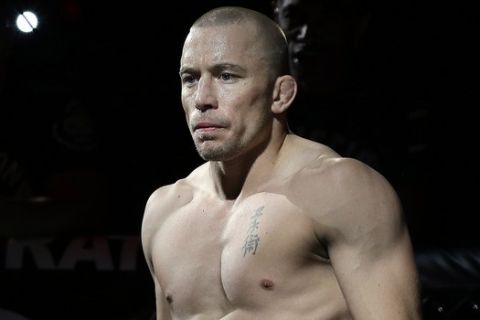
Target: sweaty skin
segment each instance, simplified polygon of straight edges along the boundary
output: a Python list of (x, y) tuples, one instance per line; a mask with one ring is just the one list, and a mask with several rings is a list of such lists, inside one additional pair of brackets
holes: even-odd
[(252, 23), (242, 22), (228, 25), (192, 27), (185, 43), (181, 59), (182, 103), (194, 143), (201, 157), (208, 161), (185, 178), (156, 190), (147, 201), (142, 228), (142, 242), (145, 255), (155, 283), (157, 320), (203, 320), (300, 319), (343, 320), (419, 320), (417, 299), (416, 274), (409, 236), (402, 215), (400, 203), (392, 187), (380, 174), (357, 160), (342, 158), (330, 148), (289, 133), (285, 120), (285, 112), (295, 97), (296, 85), (291, 76), (272, 77), (258, 41), (257, 29)]

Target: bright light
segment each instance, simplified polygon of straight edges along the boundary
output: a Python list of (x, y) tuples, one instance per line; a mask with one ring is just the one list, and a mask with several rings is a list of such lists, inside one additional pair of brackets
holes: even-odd
[(35, 14), (29, 11), (26, 11), (21, 14), (19, 14), (16, 20), (16, 24), (19, 30), (26, 33), (32, 32), (37, 26), (38, 24), (38, 20)]

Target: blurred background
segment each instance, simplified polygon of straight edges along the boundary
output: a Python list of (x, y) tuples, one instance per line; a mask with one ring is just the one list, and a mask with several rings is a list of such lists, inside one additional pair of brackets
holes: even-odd
[[(422, 279), (422, 301), (426, 319), (480, 319), (480, 238), (478, 234), (478, 125), (477, 117), (479, 81), (478, 14), (473, 8), (460, 2), (440, 4), (432, 0), (383, 2), (338, 0), (298, 1), (315, 8), (307, 10), (288, 7), (290, 1), (196, 1), (188, 2), (52, 0), (1, 0), (0, 5), (0, 320), (43, 319), (151, 319), (154, 308), (153, 284), (141, 251), (139, 235), (145, 201), (155, 189), (183, 177), (200, 164), (186, 127), (180, 101), (179, 60), (184, 39), (192, 22), (207, 10), (220, 5), (240, 5), (260, 11), (284, 24), (291, 43), (301, 39), (305, 44), (292, 47), (292, 68), (316, 71), (306, 79), (291, 115), (291, 128), (301, 135), (330, 145), (343, 155), (357, 158), (369, 164), (388, 178), (399, 193), (411, 234)], [(29, 33), (19, 31), (16, 22), (18, 15), (29, 10), (37, 15), (38, 25)], [(321, 27), (302, 29), (302, 19), (317, 23)], [(31, 20), (25, 27), (35, 27)]]

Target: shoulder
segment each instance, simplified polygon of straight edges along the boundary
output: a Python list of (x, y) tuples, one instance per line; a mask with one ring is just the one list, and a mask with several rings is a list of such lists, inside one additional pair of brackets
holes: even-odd
[(390, 183), (377, 171), (365, 164), (355, 159), (336, 156), (324, 156), (317, 159), (298, 173), (292, 181), (295, 199), (318, 225), (326, 226), (329, 231), (327, 235), (332, 236), (355, 235), (355, 230), (359, 231), (363, 230), (380, 229), (390, 232), (401, 226), (403, 222), (401, 204), (396, 192)]
[(196, 191), (200, 189), (200, 183), (203, 173), (205, 170), (205, 164), (196, 169), (188, 176), (182, 179), (177, 180), (175, 183), (158, 188), (149, 196), (145, 208), (144, 217), (144, 222), (154, 220), (165, 218), (164, 216), (169, 214), (189, 203), (192, 199)]
[[(342, 157), (334, 153), (327, 153), (319, 156), (305, 166), (294, 175), (292, 182), (300, 189), (305, 189), (307, 188), (313, 192), (320, 190), (325, 196), (334, 200), (351, 201), (361, 196), (375, 196), (396, 197), (396, 194), (390, 183), (377, 171), (364, 163), (355, 159)], [(320, 199), (326, 200), (324, 197)]]
[(366, 205), (377, 205), (381, 203), (392, 205), (394, 206), (399, 204), (396, 192), (392, 186), (383, 175), (374, 169), (360, 161), (350, 158), (337, 158), (326, 161), (325, 168), (325, 178), (331, 185), (333, 190), (340, 199), (346, 196), (346, 201), (348, 201), (353, 205), (360, 201)]
[(204, 170), (204, 165), (196, 169), (187, 177), (179, 180), (172, 184), (160, 187), (153, 192), (148, 198), (146, 203), (142, 221), (141, 232), (141, 236), (142, 244), (147, 260), (149, 259), (150, 244), (152, 239), (167, 218), (192, 201), (194, 195), (199, 189), (199, 181)]
[(142, 243), (144, 247), (145, 251), (149, 251), (149, 246), (150, 240), (158, 229), (163, 223), (168, 216), (189, 202), (188, 198), (191, 198), (192, 192), (191, 188), (185, 179), (181, 179), (173, 184), (163, 186), (155, 190), (149, 197), (146, 203), (142, 221), (141, 232)]
[(174, 184), (163, 186), (155, 190), (149, 197), (146, 204), (145, 208), (144, 219), (150, 220), (153, 219), (160, 218), (159, 216), (164, 214), (168, 214), (171, 210), (182, 206), (182, 202), (185, 202), (186, 199), (191, 192), (191, 187), (185, 179), (181, 179), (174, 183)]

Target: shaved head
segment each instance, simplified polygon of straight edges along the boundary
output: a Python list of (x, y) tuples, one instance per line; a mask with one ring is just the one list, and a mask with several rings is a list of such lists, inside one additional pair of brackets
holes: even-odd
[(271, 19), (265, 15), (250, 9), (239, 7), (219, 7), (206, 13), (196, 20), (191, 28), (198, 28), (214, 26), (225, 26), (229, 25), (251, 23), (255, 28), (257, 34), (253, 35), (263, 46), (263, 51), (264, 55), (262, 58), (266, 60), (270, 66), (274, 77), (277, 77), (285, 74), (289, 74), (288, 61), (288, 47), (286, 38), (280, 27)]

